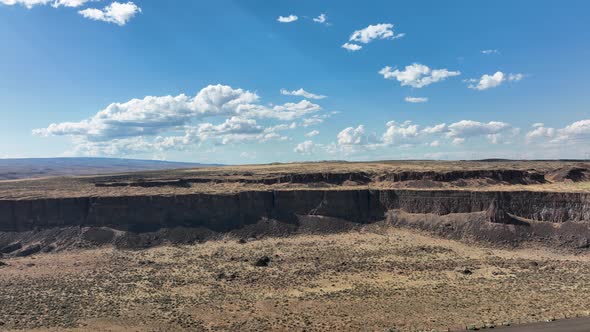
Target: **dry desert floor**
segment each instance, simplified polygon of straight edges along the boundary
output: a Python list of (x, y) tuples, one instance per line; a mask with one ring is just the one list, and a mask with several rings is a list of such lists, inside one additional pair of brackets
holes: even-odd
[[(67, 331), (263, 331), (420, 331), (464, 329), (468, 326), (514, 324), (589, 315), (590, 306), (590, 254), (579, 255), (539, 248), (497, 249), (430, 237), (422, 233), (383, 225), (371, 225), (359, 231), (326, 235), (302, 235), (289, 237), (239, 240), (231, 238), (192, 245), (158, 247), (135, 251), (107, 248), (76, 250), (3, 260), (6, 265), (0, 267), (0, 330)], [(267, 267), (263, 265), (265, 255), (269, 259)]]

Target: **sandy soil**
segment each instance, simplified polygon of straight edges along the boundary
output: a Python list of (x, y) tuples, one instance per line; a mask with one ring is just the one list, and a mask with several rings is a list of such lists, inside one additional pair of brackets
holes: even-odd
[[(93, 330), (116, 331), (167, 331), (171, 330), (248, 331), (272, 330), (277, 331), (382, 331), (396, 328), (402, 331), (462, 329), (469, 325), (521, 323), (588, 315), (590, 306), (590, 255), (576, 255), (539, 248), (504, 250), (476, 246), (427, 236), (421, 233), (379, 225), (371, 225), (360, 231), (328, 235), (305, 235), (282, 238), (252, 239), (243, 244), (231, 238), (188, 246), (163, 246), (140, 251), (123, 251), (107, 248), (64, 252), (4, 260), (7, 265), (0, 268), (0, 329), (11, 330), (17, 329), (82, 331)], [(271, 259), (267, 267), (254, 266), (263, 255)]]

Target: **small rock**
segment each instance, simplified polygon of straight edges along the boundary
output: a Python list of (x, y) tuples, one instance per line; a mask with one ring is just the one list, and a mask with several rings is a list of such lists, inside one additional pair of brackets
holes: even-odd
[(243, 238), (240, 238), (238, 241), (239, 244), (243, 244), (247, 243), (247, 240)]
[(262, 256), (255, 262), (255, 266), (260, 267), (267, 267), (269, 264), (271, 260), (270, 257), (266, 256)]
[(8, 264), (4, 262), (0, 261), (0, 267), (7, 266)]
[(151, 260), (141, 260), (140, 262), (139, 260), (139, 265), (151, 265), (155, 264), (155, 262)]
[(227, 274), (223, 272), (220, 272), (216, 277), (217, 280), (230, 280), (228, 281), (234, 280), (237, 278), (237, 274), (235, 273)]
[(461, 269), (460, 268), (459, 273), (460, 273), (464, 275), (469, 275), (473, 274), (473, 271), (469, 268), (466, 267)]

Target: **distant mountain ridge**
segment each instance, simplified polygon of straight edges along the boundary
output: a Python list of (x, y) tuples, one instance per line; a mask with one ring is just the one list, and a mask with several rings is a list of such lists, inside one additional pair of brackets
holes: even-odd
[(207, 164), (150, 160), (139, 160), (133, 159), (78, 157), (68, 158), (28, 158), (0, 159), (0, 180), (8, 180), (43, 177), (54, 176), (66, 176), (87, 175), (108, 174), (126, 172), (189, 168), (219, 166), (216, 164)]

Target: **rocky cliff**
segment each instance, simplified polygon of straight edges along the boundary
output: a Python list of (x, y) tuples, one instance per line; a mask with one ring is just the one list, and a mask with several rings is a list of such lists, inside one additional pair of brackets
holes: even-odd
[(294, 223), (296, 215), (318, 215), (337, 218), (357, 223), (366, 223), (383, 220), (388, 210), (402, 210), (409, 213), (444, 215), (456, 213), (468, 213), (486, 211), (493, 202), (500, 204), (505, 212), (514, 216), (531, 220), (558, 223), (569, 221), (579, 222), (590, 221), (590, 194), (516, 191), (510, 192), (466, 191), (457, 190), (445, 191), (407, 190), (285, 190), (281, 191), (249, 191), (232, 194), (201, 194), (158, 196), (92, 197), (16, 200), (0, 200), (0, 231), (9, 232), (68, 226), (106, 226), (121, 229), (147, 230), (174, 226), (204, 227), (217, 232), (227, 231), (257, 222), (262, 218), (274, 219)]

